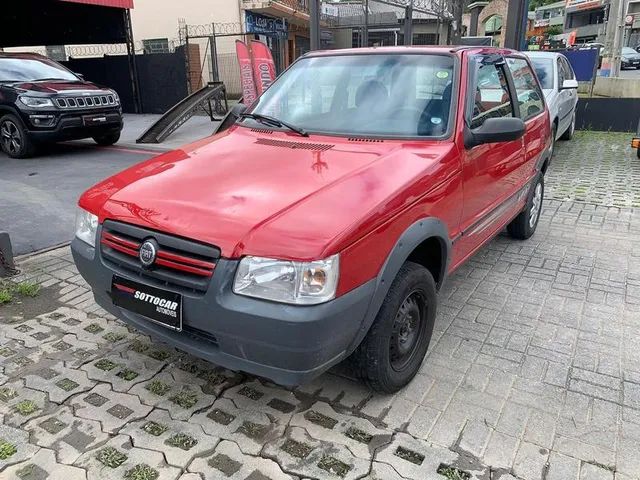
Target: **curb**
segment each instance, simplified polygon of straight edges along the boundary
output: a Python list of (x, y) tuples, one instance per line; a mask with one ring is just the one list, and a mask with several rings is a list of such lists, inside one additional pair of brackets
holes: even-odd
[(16, 256), (14, 258), (16, 262), (28, 259), (29, 258), (35, 256), (55, 250), (66, 247), (67, 247), (72, 243), (69, 241), (62, 243), (39, 250)]

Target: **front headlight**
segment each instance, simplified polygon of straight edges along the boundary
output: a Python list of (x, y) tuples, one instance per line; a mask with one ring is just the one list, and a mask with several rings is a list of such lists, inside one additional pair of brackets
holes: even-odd
[(40, 108), (53, 107), (53, 103), (51, 99), (47, 98), (37, 97), (24, 96), (20, 96), (19, 99), (21, 103), (28, 107), (33, 108)]
[(306, 305), (318, 304), (329, 301), (335, 297), (339, 274), (339, 256), (335, 255), (325, 259), (309, 262), (301, 262), (248, 256), (242, 259), (238, 267), (234, 282), (233, 291), (238, 294), (284, 303)]
[(79, 239), (93, 247), (95, 247), (96, 234), (98, 225), (98, 217), (80, 208), (76, 215), (75, 230), (75, 236)]

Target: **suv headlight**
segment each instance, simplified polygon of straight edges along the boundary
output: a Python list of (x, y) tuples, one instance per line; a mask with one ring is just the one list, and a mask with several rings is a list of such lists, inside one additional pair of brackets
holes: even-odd
[(52, 100), (48, 98), (36, 97), (24, 96), (20, 96), (19, 101), (24, 105), (31, 108), (41, 108), (52, 107), (54, 106)]
[(322, 260), (307, 262), (300, 262), (248, 256), (243, 258), (238, 267), (234, 282), (233, 291), (237, 294), (290, 304), (309, 305), (327, 302), (335, 297), (339, 274), (339, 256), (335, 255)]
[(98, 217), (80, 208), (76, 215), (75, 230), (75, 236), (79, 239), (93, 247), (95, 247), (96, 234), (98, 225)]

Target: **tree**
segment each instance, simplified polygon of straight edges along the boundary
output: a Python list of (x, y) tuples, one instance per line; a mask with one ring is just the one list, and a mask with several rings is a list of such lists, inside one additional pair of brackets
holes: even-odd
[(462, 17), (465, 10), (470, 0), (452, 0), (451, 5), (452, 14), (453, 20), (451, 39), (451, 44), (456, 45), (460, 43), (462, 35), (463, 30), (462, 21)]

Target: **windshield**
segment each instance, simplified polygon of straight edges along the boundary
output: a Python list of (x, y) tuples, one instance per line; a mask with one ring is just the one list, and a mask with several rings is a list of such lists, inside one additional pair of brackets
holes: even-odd
[(635, 55), (639, 53), (633, 49), (629, 47), (623, 47), (622, 50), (622, 55)]
[(5, 58), (0, 58), (0, 81), (35, 81), (43, 79), (50, 80), (79, 80), (76, 76), (60, 65), (46, 59)]
[[(410, 54), (398, 55), (375, 54), (371, 55), (341, 55), (305, 58), (297, 62), (279, 78), (260, 98), (251, 112), (255, 114), (268, 115), (310, 132), (343, 135), (365, 135), (398, 137), (439, 136), (447, 132), (450, 120), (451, 98), (454, 59), (450, 56), (426, 54)], [(256, 121), (246, 118), (243, 123)]]
[(553, 89), (553, 60), (546, 58), (541, 58), (529, 57), (532, 62), (537, 76), (540, 82), (542, 89)]

